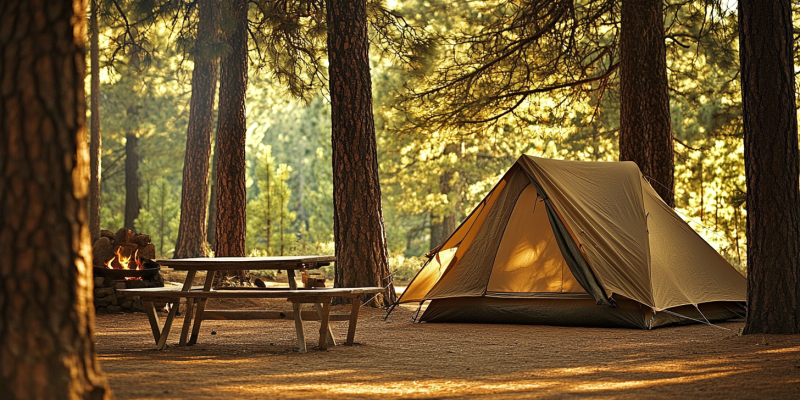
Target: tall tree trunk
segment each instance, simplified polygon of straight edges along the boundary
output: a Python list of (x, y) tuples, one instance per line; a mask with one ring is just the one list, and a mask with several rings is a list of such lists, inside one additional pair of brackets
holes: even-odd
[(140, 206), (139, 195), (138, 158), (138, 154), (137, 145), (138, 139), (135, 132), (128, 132), (126, 135), (126, 145), (125, 150), (126, 154), (125, 169), (125, 176), (126, 198), (125, 206), (124, 227), (129, 229), (135, 231), (135, 219), (138, 218)]
[(666, 66), (666, 48), (664, 38), (664, 24), (662, 0), (622, 0), (621, 9), (620, 76), (621, 83), (619, 147), (621, 161), (634, 161), (652, 184), (654, 188), (668, 205), (674, 208), (674, 158), (670, 116), (668, 84)]
[[(246, 0), (229, 0), (225, 11), (233, 23), (229, 31), (225, 32), (226, 42), (232, 51), (221, 60), (219, 110), (217, 134), (217, 206), (215, 248), (215, 255), (219, 257), (245, 257), (246, 213), (245, 152), (246, 126), (245, 103), (247, 83), (247, 14), (248, 4)], [(242, 271), (237, 274), (241, 282), (245, 279), (245, 273)]]
[(370, 305), (389, 305), (395, 301), (396, 297), (390, 278), (378, 169), (376, 141), (373, 115), (371, 81), (368, 48), (366, 0), (326, 0), (328, 31), (327, 43), (328, 47), (332, 125), (334, 228), (336, 257), (335, 287), (386, 286), (387, 290)]
[(89, 206), (89, 221), (90, 235), (92, 242), (100, 237), (100, 185), (101, 173), (100, 169), (101, 153), (101, 135), (100, 128), (99, 89), (100, 85), (99, 78), (99, 32), (97, 2), (100, 0), (91, 0), (91, 118), (90, 161)]
[(217, 68), (217, 60), (200, 51), (206, 46), (216, 41), (219, 16), (217, 0), (199, 0), (198, 5), (199, 19), (196, 46), (196, 54), (192, 80), (192, 91), (183, 174), (180, 222), (178, 236), (176, 243), (175, 258), (203, 257), (207, 255), (205, 249), (207, 204), (209, 185), (209, 162), (211, 154), (213, 122), (214, 96), (216, 88)]
[(109, 399), (113, 396), (96, 360), (91, 259), (87, 209), (89, 171), (86, 139), (85, 68), (85, 3), (81, 1), (54, 1), (32, 0), (27, 2), (5, 2), (0, 7), (0, 23), (9, 29), (0, 34), (0, 83), (0, 216), (0, 282), (4, 283), (0, 295), (0, 361), (0, 391), (4, 399)]
[(216, 222), (217, 196), (216, 172), (217, 148), (216, 144), (217, 142), (215, 139), (214, 144), (214, 151), (211, 162), (211, 167), (210, 180), (211, 184), (208, 203), (207, 226), (207, 241), (210, 249), (215, 249)]
[(795, 103), (792, 22), (792, 10), (789, 0), (766, 2), (751, 0), (739, 0), (740, 55), (744, 132), (747, 220), (746, 225), (748, 278), (747, 317), (744, 333), (800, 334), (800, 281), (800, 206), (798, 133)]

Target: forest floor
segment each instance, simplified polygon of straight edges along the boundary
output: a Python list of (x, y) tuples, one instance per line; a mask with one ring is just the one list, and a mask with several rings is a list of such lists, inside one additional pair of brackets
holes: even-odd
[[(564, 327), (463, 324), (412, 324), (415, 308), (398, 308), (385, 323), (383, 311), (364, 307), (362, 311), (354, 347), (337, 346), (321, 352), (315, 348), (319, 325), (315, 322), (306, 322), (307, 354), (297, 354), (294, 327), (290, 321), (208, 321), (203, 324), (198, 345), (187, 347), (176, 346), (183, 318), (176, 318), (167, 350), (156, 351), (145, 314), (113, 314), (97, 316), (97, 347), (101, 364), (118, 399), (327, 399), (418, 398), (432, 399), (469, 398), (485, 399), (660, 398), (747, 399), (800, 399), (800, 336), (754, 335), (741, 337), (736, 334), (743, 325), (741, 321), (718, 324), (726, 330), (704, 325), (662, 328), (651, 331), (625, 329), (573, 328)], [(264, 300), (246, 305), (288, 310), (286, 301)], [(347, 322), (332, 322), (336, 340), (344, 340)], [(243, 304), (221, 303), (209, 308), (239, 307)], [(332, 312), (348, 312), (346, 307), (338, 306)]]

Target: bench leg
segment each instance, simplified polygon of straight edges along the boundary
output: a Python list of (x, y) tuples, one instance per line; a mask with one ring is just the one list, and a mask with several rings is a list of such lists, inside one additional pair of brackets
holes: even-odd
[[(334, 338), (332, 330), (329, 324), (328, 324), (326, 329), (327, 333), (327, 344), (332, 347), (337, 345), (337, 344)], [(323, 314), (325, 314), (325, 309), (321, 303), (315, 303), (314, 306), (321, 321), (323, 321)], [(328, 316), (324, 319), (329, 322), (329, 312), (330, 300), (326, 303), (328, 306)]]
[(303, 324), (300, 307), (300, 303), (294, 302), (292, 304), (295, 325), (298, 343), (298, 347), (299, 353), (305, 353), (307, 352), (305, 339), (304, 335)]
[(347, 337), (345, 345), (348, 346), (353, 346), (355, 332), (358, 319), (358, 316), (361, 304), (361, 300), (358, 298), (354, 298), (352, 304), (348, 329)]
[(171, 303), (171, 307), (162, 330), (160, 334), (159, 339), (157, 343), (157, 349), (162, 350), (165, 348), (167, 339), (176, 313), (179, 307), (179, 302), (174, 302), (176, 303)]
[(194, 298), (187, 298), (186, 300), (184, 321), (179, 343), (180, 346), (186, 346), (188, 334), (192, 323), (193, 312), (194, 306)]
[[(198, 339), (199, 335), (200, 328), (203, 320), (204, 311), (207, 299), (204, 298), (199, 300), (191, 336), (188, 345), (192, 345), (196, 344)], [(203, 291), (206, 292), (210, 291), (212, 286), (215, 273), (214, 271), (208, 271), (204, 284)]]
[[(157, 349), (162, 350), (165, 348), (167, 339), (176, 313), (177, 313), (180, 303), (180, 298), (178, 301), (171, 303), (171, 307), (159, 337), (157, 344)], [(182, 291), (187, 292), (191, 289), (192, 283), (196, 274), (196, 271), (188, 271), (182, 290)]]
[(143, 302), (143, 303), (151, 328), (156, 345), (158, 344), (160, 336), (161, 328), (158, 318), (154, 303), (152, 302)]
[[(329, 324), (330, 308), (331, 304), (330, 297), (321, 306), (322, 310), (317, 312), (320, 313), (320, 323), (319, 350), (327, 350), (328, 341), (331, 334)], [(320, 307), (319, 303), (315, 303), (315, 307)], [(336, 344), (331, 343), (332, 347)]]

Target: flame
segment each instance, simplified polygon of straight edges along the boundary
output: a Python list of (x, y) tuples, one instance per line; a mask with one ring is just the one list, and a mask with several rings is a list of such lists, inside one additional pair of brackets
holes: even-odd
[[(121, 265), (121, 269), (128, 270), (132, 269), (139, 270), (143, 269), (143, 266), (139, 257), (138, 256), (138, 248), (135, 252), (133, 256), (125, 256), (121, 254), (122, 247), (118, 247), (115, 251), (115, 257), (105, 263), (106, 268), (110, 269), (114, 269), (113, 265), (114, 259), (118, 260), (119, 264)], [(130, 265), (132, 260), (134, 261), (134, 265)]]

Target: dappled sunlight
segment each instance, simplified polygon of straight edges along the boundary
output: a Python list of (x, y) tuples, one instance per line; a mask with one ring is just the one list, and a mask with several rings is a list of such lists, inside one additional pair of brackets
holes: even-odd
[[(98, 328), (100, 362), (119, 398), (283, 398), (306, 399), (329, 398), (545, 398), (566, 395), (600, 397), (669, 395), (715, 399), (737, 398), (745, 381), (749, 389), (773, 398), (797, 398), (800, 394), (799, 338), (791, 336), (734, 336), (741, 323), (722, 323), (731, 332), (698, 325), (644, 331), (638, 330), (505, 325), (443, 324), (413, 324), (408, 321), (416, 310), (400, 306), (386, 323), (380, 310), (364, 308), (355, 347), (336, 346), (323, 353), (312, 348), (307, 354), (297, 354), (291, 335), (293, 324), (253, 321), (234, 321), (214, 325), (215, 336), (204, 329), (198, 346), (178, 347), (171, 338), (168, 350), (155, 352), (152, 341), (138, 341), (148, 334), (146, 321), (101, 315)], [(316, 325), (307, 330), (307, 338), (314, 334)], [(121, 331), (129, 331), (127, 341)]]

